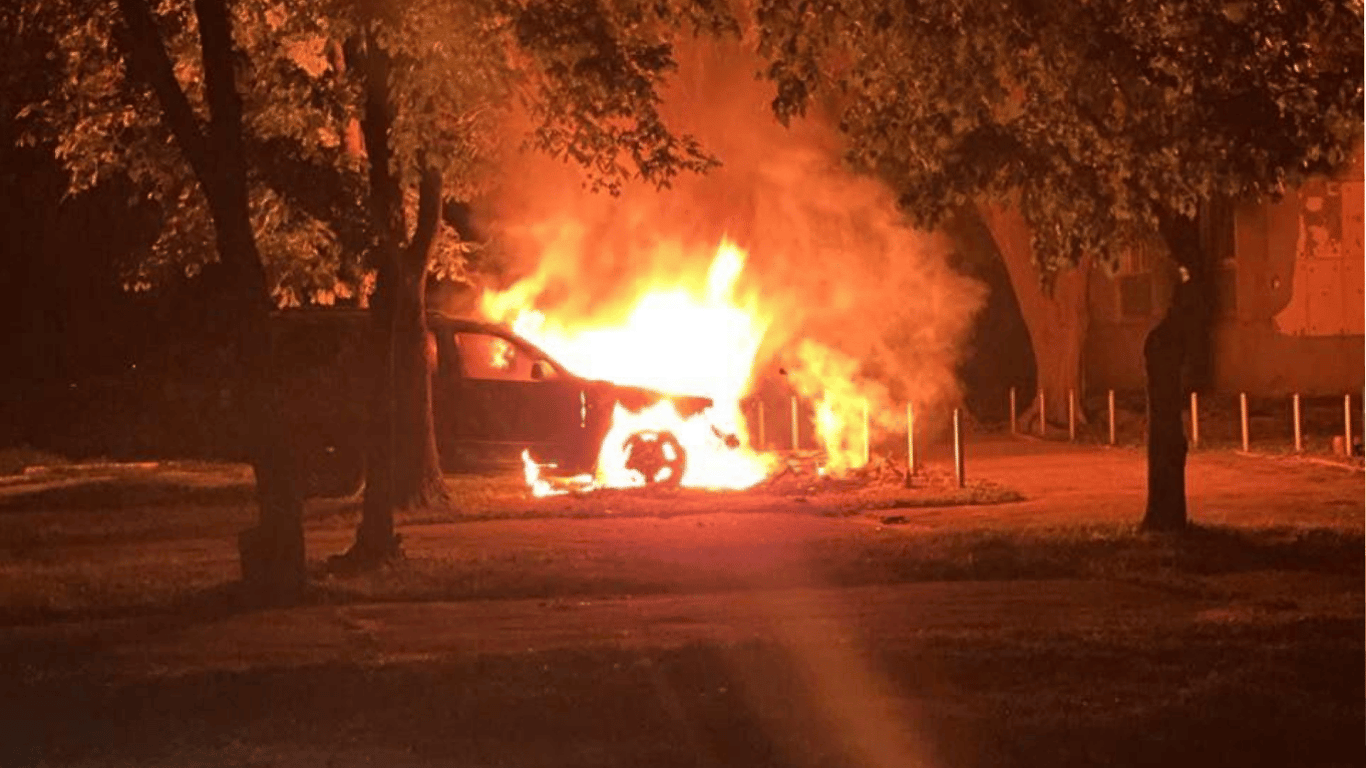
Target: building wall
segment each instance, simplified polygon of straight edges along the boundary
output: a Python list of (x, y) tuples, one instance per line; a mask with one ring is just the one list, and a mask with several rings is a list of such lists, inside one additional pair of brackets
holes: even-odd
[(1086, 387), (1092, 391), (1107, 389), (1140, 390), (1145, 382), (1143, 347), (1147, 334), (1160, 318), (1169, 304), (1175, 269), (1162, 247), (1155, 243), (1148, 247), (1137, 249), (1123, 257), (1118, 274), (1111, 276), (1100, 270), (1093, 270), (1090, 280), (1089, 300), (1091, 321), (1084, 353)]
[[(1349, 170), (1331, 179), (1316, 179), (1273, 203), (1247, 205), (1213, 217), (1206, 234), (1217, 265), (1218, 303), (1212, 354), (1212, 386), (1217, 392), (1244, 392), (1259, 396), (1336, 394), (1361, 391), (1366, 373), (1364, 313), (1363, 178), (1361, 152)], [(1094, 275), (1090, 292), (1093, 323), (1087, 345), (1086, 369), (1090, 388), (1141, 389), (1144, 384), (1142, 345), (1147, 333), (1165, 309), (1172, 279), (1170, 262), (1157, 247), (1132, 256), (1117, 276)]]

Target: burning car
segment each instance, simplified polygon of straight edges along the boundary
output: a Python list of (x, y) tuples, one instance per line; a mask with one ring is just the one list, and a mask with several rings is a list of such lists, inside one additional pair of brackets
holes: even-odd
[[(616, 443), (613, 426), (618, 413), (639, 414), (666, 404), (681, 420), (693, 421), (714, 404), (709, 397), (678, 395), (576, 376), (540, 348), (503, 326), (432, 313), (427, 322), (435, 340), (437, 362), (433, 375), (433, 408), (438, 448), (447, 470), (520, 460), (524, 455), (554, 475), (594, 475), (603, 459), (622, 463), (621, 469), (637, 474), (642, 484), (680, 485), (687, 467), (687, 452), (677, 436), (667, 428), (633, 428), (615, 445), (603, 445), (610, 438)], [(735, 446), (735, 438), (712, 428), (716, 438)]]

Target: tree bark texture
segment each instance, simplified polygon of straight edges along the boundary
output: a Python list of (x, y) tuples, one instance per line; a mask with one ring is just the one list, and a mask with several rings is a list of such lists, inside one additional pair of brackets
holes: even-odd
[(235, 85), (233, 36), (230, 17), (224, 0), (195, 0), (194, 7), (199, 28), (210, 120), (202, 125), (177, 81), (154, 16), (146, 0), (118, 0), (123, 23), (118, 32), (130, 75), (145, 82), (156, 95), (166, 122), (202, 188), (209, 205), (226, 286), (220, 297), (227, 317), (237, 317), (234, 338), (236, 375), (246, 408), (259, 513), (258, 525), (240, 534), (239, 545), (243, 582), (252, 598), (274, 602), (293, 602), (302, 594), (307, 578), (302, 522), (303, 494), (298, 478), (297, 454), (287, 433), (286, 406), (272, 352), (269, 290), (250, 220), (241, 101)]
[(403, 208), (403, 195), (389, 144), (394, 112), (388, 84), (391, 68), (388, 54), (379, 46), (373, 27), (367, 35), (363, 62), (366, 94), (362, 128), (368, 160), (371, 216), (376, 236), (373, 255), (378, 271), (375, 294), (371, 303), (375, 367), (373, 381), (366, 455), (366, 481), (361, 520), (349, 558), (356, 565), (378, 563), (401, 554), (400, 540), (394, 529), (394, 512), (401, 509), (447, 504), (436, 444), (432, 410), (431, 371), (435, 361), (426, 321), (426, 287), (430, 256), (440, 218), (442, 182), (438, 171), (424, 164), (419, 191), (419, 207), (415, 229), (409, 239)]
[(1194, 341), (1208, 328), (1207, 303), (1209, 292), (1199, 229), (1195, 221), (1176, 214), (1165, 214), (1161, 222), (1161, 234), (1173, 259), (1184, 272), (1178, 279), (1167, 312), (1149, 334), (1144, 349), (1148, 396), (1148, 498), (1142, 528), (1155, 531), (1180, 531), (1186, 527), (1188, 519), (1186, 499), (1186, 461), (1188, 449), (1181, 412), (1187, 399), (1187, 388), (1183, 379)]
[(388, 270), (382, 268), (372, 309), (376, 367), (373, 381), (366, 455), (366, 480), (361, 521), (351, 556), (360, 562), (379, 562), (401, 554), (400, 541), (394, 530), (393, 516), (396, 510), (444, 505), (449, 501), (442, 477), (433, 421), (431, 379), (434, 355), (425, 320), (426, 264), (417, 269), (401, 253)]
[[(1065, 427), (1068, 421), (1068, 394), (1073, 393), (1077, 402), (1076, 415), (1079, 422), (1085, 421), (1080, 405), (1084, 394), (1083, 352), (1089, 325), (1088, 285), (1091, 266), (1090, 258), (1083, 258), (1077, 267), (1057, 273), (1049, 290), (1045, 291), (1033, 258), (1030, 227), (1021, 214), (1011, 208), (980, 205), (979, 210), (1007, 269), (1030, 339), (1035, 358), (1037, 391), (1043, 391), (1047, 423)], [(1037, 394), (1022, 415), (1022, 429), (1030, 429), (1039, 417)]]

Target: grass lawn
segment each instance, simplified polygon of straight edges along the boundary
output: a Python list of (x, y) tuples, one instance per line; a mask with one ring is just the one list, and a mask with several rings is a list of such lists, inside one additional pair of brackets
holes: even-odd
[(1192, 530), (1184, 536), (1152, 536), (1135, 530), (1143, 464), (1139, 453), (1015, 443), (974, 453), (970, 487), (958, 490), (934, 465), (911, 490), (884, 476), (857, 482), (796, 478), (746, 493), (621, 492), (530, 500), (514, 476), (452, 477), (457, 509), (412, 511), (400, 517), (408, 559), (360, 576), (327, 574), (324, 559), (348, 546), (357, 515), (355, 500), (311, 501), (305, 526), (316, 579), (305, 606), (248, 610), (235, 600), (236, 533), (253, 522), (250, 488), (241, 468), (191, 463), (136, 467), (55, 467), (0, 487), (0, 749), (0, 765), (792, 766), (1361, 765), (1364, 686), (1362, 482), (1361, 474), (1307, 463), (1211, 454), (1191, 459)]

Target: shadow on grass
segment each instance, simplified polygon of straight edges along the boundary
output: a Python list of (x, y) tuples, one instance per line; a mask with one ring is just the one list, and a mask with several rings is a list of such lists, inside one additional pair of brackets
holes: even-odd
[(0, 498), (0, 513), (72, 510), (87, 511), (152, 506), (208, 506), (246, 504), (254, 502), (254, 488), (250, 483), (202, 485), (160, 481), (153, 479), (102, 478), (28, 489), (14, 488)]
[(1189, 573), (1208, 574), (1256, 570), (1314, 571), (1326, 573), (1360, 571), (1363, 565), (1363, 535), (1333, 529), (1282, 527), (1263, 529), (1248, 529), (1223, 526), (1193, 526), (1189, 531), (1177, 536), (1152, 535), (1154, 548), (1162, 560), (1169, 560), (1172, 567)]
[(1060, 579), (1133, 581), (1199, 591), (1199, 576), (1253, 572), (1309, 572), (1360, 580), (1363, 536), (1330, 530), (1200, 528), (1181, 536), (1156, 536), (1114, 527), (1047, 530), (932, 532), (895, 541), (862, 538), (823, 542), (793, 553), (791, 560), (770, 561), (761, 547), (700, 549), (685, 563), (656, 559), (649, 553), (617, 553), (582, 561), (571, 554), (541, 554), (528, 561), (419, 557), (396, 562), (366, 574), (325, 579), (317, 584), (326, 601), (341, 603), (491, 599), (567, 598), (577, 596), (674, 594), (801, 587), (846, 587), (932, 581), (1002, 581)]
[(0, 627), (32, 626), (71, 622), (100, 622), (106, 625), (99, 628), (102, 638), (111, 637), (105, 633), (122, 631), (116, 625), (122, 622), (129, 624), (123, 630), (153, 633), (191, 626), (269, 607), (250, 600), (243, 593), (241, 583), (234, 581), (185, 592), (173, 598), (149, 603), (131, 603), (101, 607), (88, 606), (64, 608), (33, 606), (0, 606)]
[[(328, 764), (473, 765), (825, 766), (869, 765), (868, 734), (907, 737), (921, 755), (898, 755), (883, 749), (881, 765), (924, 763), (955, 766), (1164, 765), (1216, 768), (1361, 764), (1361, 664), (1359, 627), (1338, 622), (1280, 638), (1233, 631), (1213, 638), (1154, 636), (1127, 628), (1121, 636), (1058, 636), (1037, 649), (999, 641), (956, 638), (948, 645), (881, 654), (874, 662), (887, 689), (873, 698), (908, 704), (908, 712), (885, 706), (855, 734), (839, 712), (873, 713), (860, 702), (871, 692), (841, 682), (840, 668), (816, 669), (807, 656), (781, 645), (754, 642), (631, 651), (612, 647), (486, 654), (474, 659), (320, 665), (189, 674), (128, 681), (73, 678), (26, 680), (0, 675), (0, 763), (17, 766), (64, 764)], [(899, 738), (878, 739), (883, 748)]]
[[(697, 546), (660, 557), (659, 552), (607, 549), (587, 557), (573, 547), (525, 553), (414, 556), (358, 574), (329, 574), (324, 561), (312, 564), (312, 584), (303, 604), (351, 604), (371, 602), (559, 598), (582, 596), (682, 594), (762, 588), (844, 587), (915, 582), (1064, 579), (1132, 581), (1185, 590), (1219, 589), (1201, 577), (1257, 572), (1321, 574), (1344, 585), (1359, 584), (1363, 563), (1363, 535), (1327, 529), (1200, 527), (1179, 536), (1146, 534), (1117, 527), (1056, 529), (933, 531), (897, 538), (849, 537), (773, 552), (761, 543), (698, 542)], [(84, 621), (130, 621), (148, 628), (184, 626), (251, 609), (231, 583), (196, 591), (161, 590), (115, 604), (89, 599), (63, 603), (0, 606), (0, 627)]]
[(911, 537), (898, 547), (868, 546), (862, 551), (828, 558), (830, 578), (839, 583), (871, 583), (883, 579), (899, 581), (1149, 577), (1176, 574), (1195, 576), (1260, 571), (1294, 571), (1345, 575), (1360, 574), (1363, 564), (1363, 535), (1334, 529), (1276, 528), (1251, 529), (1216, 526), (1194, 526), (1180, 535), (1154, 535), (1123, 527), (1080, 527), (1016, 530), (981, 530), (947, 533), (933, 532)]

